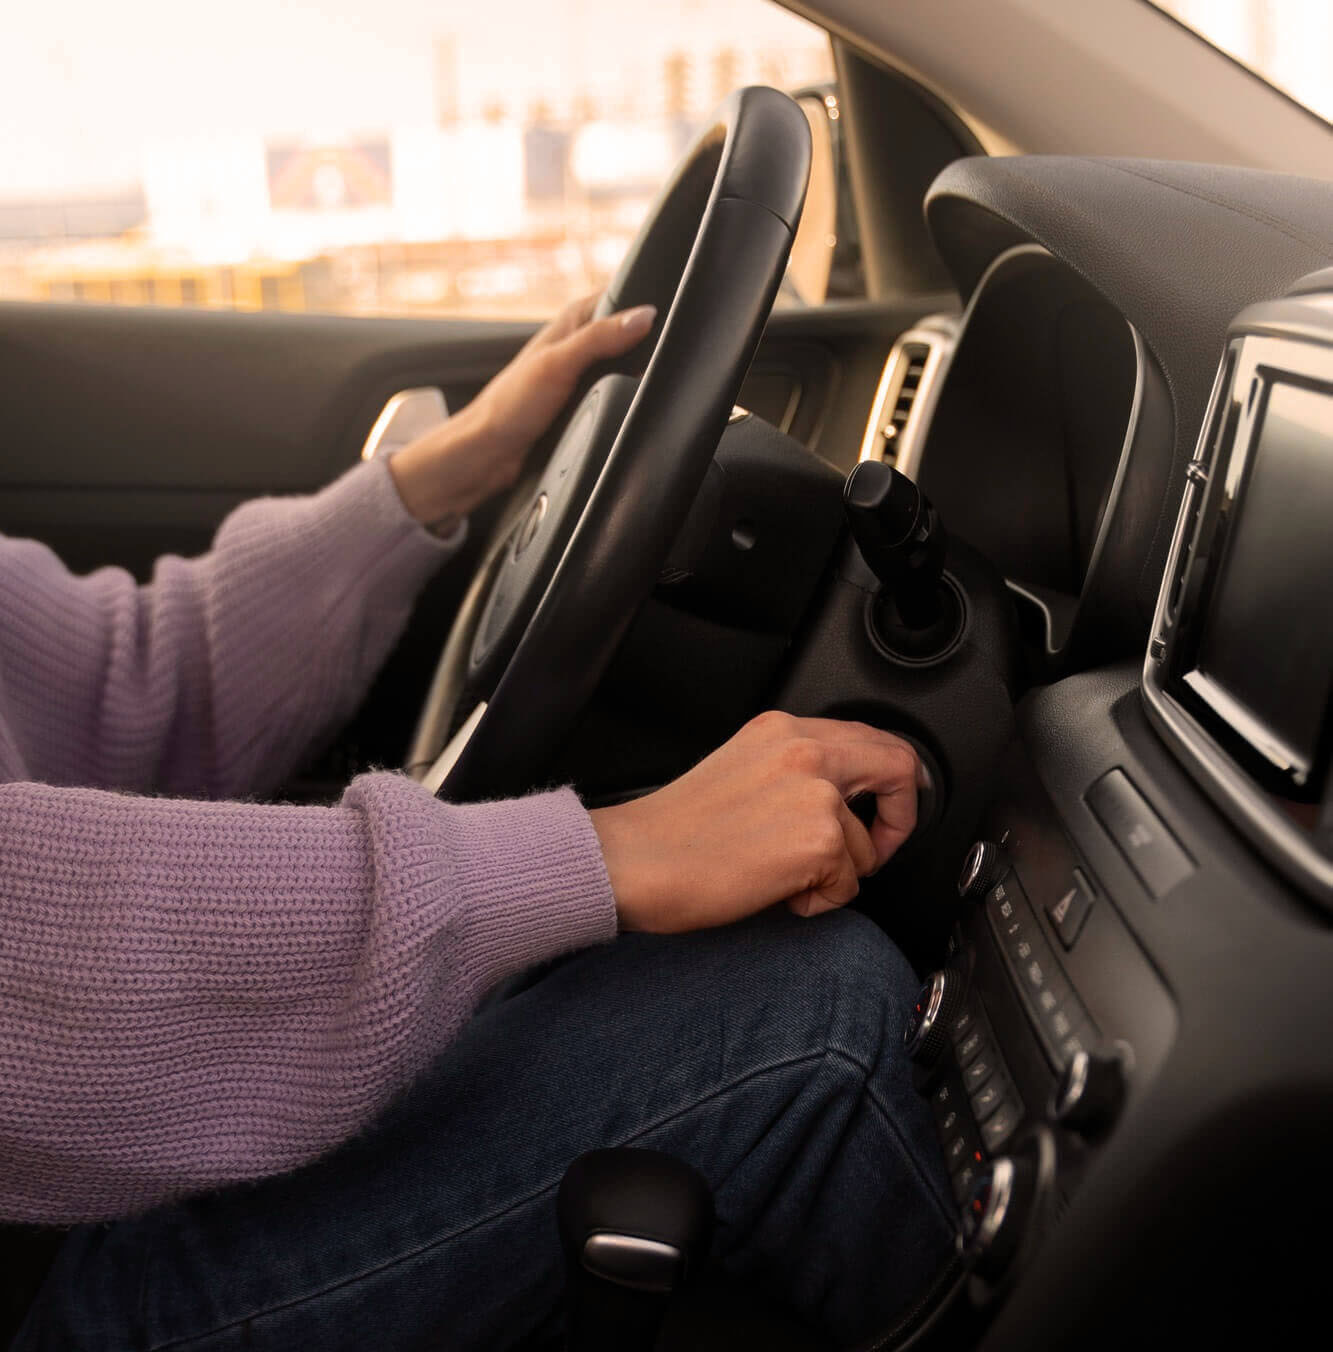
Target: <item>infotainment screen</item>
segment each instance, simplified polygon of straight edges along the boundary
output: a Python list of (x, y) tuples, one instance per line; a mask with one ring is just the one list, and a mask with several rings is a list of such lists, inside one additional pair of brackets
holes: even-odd
[(1293, 790), (1320, 788), (1309, 783), (1325, 740), (1333, 677), (1333, 396), (1295, 383), (1276, 382), (1268, 387), (1264, 412), (1248, 455), (1231, 466), (1244, 482), (1228, 482), (1220, 556), (1190, 669), (1182, 673), (1187, 686), (1279, 772)]

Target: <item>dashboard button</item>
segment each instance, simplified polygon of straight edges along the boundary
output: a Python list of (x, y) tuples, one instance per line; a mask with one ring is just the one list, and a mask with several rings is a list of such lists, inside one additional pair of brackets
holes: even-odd
[(994, 1072), (994, 1066), (992, 1058), (988, 1051), (984, 1051), (963, 1071), (963, 1079), (966, 1090), (971, 1093), (981, 1087), (991, 1076)]
[(1012, 1133), (1018, 1122), (1018, 1111), (1011, 1101), (1005, 1100), (981, 1127), (982, 1140), (987, 1150), (994, 1153)]
[(1032, 927), (1029, 917), (1017, 911), (1012, 917), (999, 922), (996, 930), (1002, 945), (1013, 961), (1019, 961), (1025, 947), (1030, 950), (1031, 938), (1030, 931)]
[(974, 1021), (974, 1012), (969, 1008), (965, 1008), (954, 1020), (950, 1027), (950, 1031), (955, 1041), (965, 1037), (971, 1028)]
[(957, 1045), (957, 1057), (960, 1067), (965, 1066), (982, 1051), (985, 1045), (985, 1036), (980, 1028), (974, 1030)]
[(1037, 1001), (1037, 1007), (1043, 1019), (1052, 1014), (1060, 1007), (1059, 997), (1053, 989), (1048, 987), (1038, 994)]
[(1066, 950), (1072, 949), (1076, 941), (1093, 903), (1093, 895), (1085, 877), (1079, 869), (1074, 869), (1068, 890), (1057, 900), (1047, 906), (1047, 912), (1054, 928)]
[(983, 1121), (1000, 1106), (1004, 1096), (1004, 1086), (998, 1082), (998, 1076), (978, 1090), (971, 1098), (971, 1104), (974, 1115), (979, 1123)]
[(1090, 1051), (1095, 1040), (1091, 1026), (1084, 1020), (1069, 1035), (1057, 1041), (1058, 1058), (1062, 1066), (1066, 1065), (1080, 1053)]
[(1035, 994), (1048, 987), (1051, 983), (1053, 972), (1049, 957), (1038, 953), (1030, 955), (1019, 966), (1020, 973), (1030, 992)]
[(986, 905), (997, 927), (1001, 922), (1012, 920), (1016, 913), (1020, 915), (1026, 907), (1026, 898), (1016, 880), (1011, 877), (991, 888), (987, 896)]
[(969, 1159), (970, 1155), (967, 1139), (965, 1135), (960, 1132), (946, 1141), (944, 1150), (947, 1168), (952, 1172), (961, 1166)]
[(952, 1177), (952, 1184), (954, 1195), (960, 1206), (969, 1195), (976, 1180), (980, 1166), (972, 1161), (968, 1161), (955, 1172)]
[(1087, 791), (1086, 802), (1154, 899), (1164, 896), (1194, 871), (1195, 864), (1120, 768), (1107, 773)]

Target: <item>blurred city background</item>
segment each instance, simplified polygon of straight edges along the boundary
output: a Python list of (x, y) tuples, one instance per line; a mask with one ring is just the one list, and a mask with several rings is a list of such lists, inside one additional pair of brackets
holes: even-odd
[[(536, 316), (606, 283), (658, 185), (707, 111), (735, 86), (758, 81), (789, 89), (832, 81), (830, 49), (823, 32), (766, 0), (485, 0), (234, 0), (214, 7), (169, 0), (54, 0), (6, 18), (0, 78), (0, 298), (378, 313)], [(1329, 0), (1170, 0), (1166, 8), (1327, 116), (1333, 115), (1333, 19)]]

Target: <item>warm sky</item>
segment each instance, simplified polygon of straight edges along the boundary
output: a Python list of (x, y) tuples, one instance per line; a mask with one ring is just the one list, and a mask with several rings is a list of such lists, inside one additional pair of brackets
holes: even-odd
[(166, 0), (47, 0), (43, 3), (7, 6), (0, 57), (0, 197), (13, 198), (132, 183), (137, 179), (144, 145), (157, 139), (241, 133), (322, 139), (434, 121), (434, 40), (455, 34), (461, 101), (474, 107), (503, 94), (522, 112), (534, 99), (581, 87), (615, 100), (637, 91), (660, 97), (662, 58), (677, 48), (707, 53), (730, 41), (746, 52), (763, 43), (800, 46), (819, 34), (768, 0), (414, 0), (233, 0), (213, 5)]
[[(52, 0), (6, 7), (0, 51), (0, 198), (14, 199), (122, 186), (138, 180), (145, 146), (165, 138), (196, 138), (233, 134), (324, 139), (433, 122), (435, 40), (454, 35), (461, 103), (474, 109), (501, 96), (515, 113), (580, 87), (613, 106), (628, 99), (660, 100), (662, 59), (672, 50), (694, 51), (706, 84), (708, 55), (724, 44), (750, 55), (763, 47), (801, 47), (815, 31), (768, 0), (231, 0), (215, 5), (180, 0)], [(1242, 57), (1274, 69), (1277, 79), (1333, 115), (1333, 0), (1160, 0)], [(772, 78), (763, 70), (741, 69), (741, 79)], [(700, 110), (712, 103), (711, 90), (702, 91)]]

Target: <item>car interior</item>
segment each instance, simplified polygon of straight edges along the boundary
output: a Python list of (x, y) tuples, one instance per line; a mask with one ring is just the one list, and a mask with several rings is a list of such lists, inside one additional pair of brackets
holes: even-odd
[[(394, 764), (458, 801), (572, 783), (589, 805), (623, 801), (678, 776), (761, 709), (862, 720), (909, 738), (929, 773), (915, 835), (854, 903), (885, 928), (922, 976), (907, 1043), (958, 1201), (958, 1248), (936, 1282), (873, 1346), (1002, 1349), (1267, 1344), (1287, 1324), (1321, 1317), (1320, 1160), (1333, 1119), (1333, 126), (1142, 0), (896, 4), (830, 0), (795, 7), (830, 34), (837, 80), (801, 99), (758, 85), (728, 95), (685, 151), (611, 283), (603, 312), (652, 301), (659, 315), (643, 354), (593, 372), (510, 496), (473, 518), (464, 552), (425, 589), (408, 630), (353, 721), (281, 791), (285, 800), (330, 801), (359, 769)], [(0, 531), (45, 540), (77, 571), (116, 562), (143, 578), (161, 553), (200, 553), (229, 509), (255, 494), (310, 491), (410, 435), (414, 391), (459, 409), (530, 337), (537, 323), (12, 302), (0, 304), (0, 393), (9, 450), (0, 462)], [(772, 1295), (654, 1276), (655, 1255), (707, 1247), (689, 1179), (633, 1158), (565, 1181), (574, 1347), (823, 1347)], [(837, 247), (828, 270), (863, 275), (865, 294), (776, 307), (810, 176), (812, 134), (836, 176)], [(652, 1243), (603, 1263), (582, 1245), (593, 1233)], [(7, 1248), (18, 1274), (34, 1237), (16, 1231)]]

